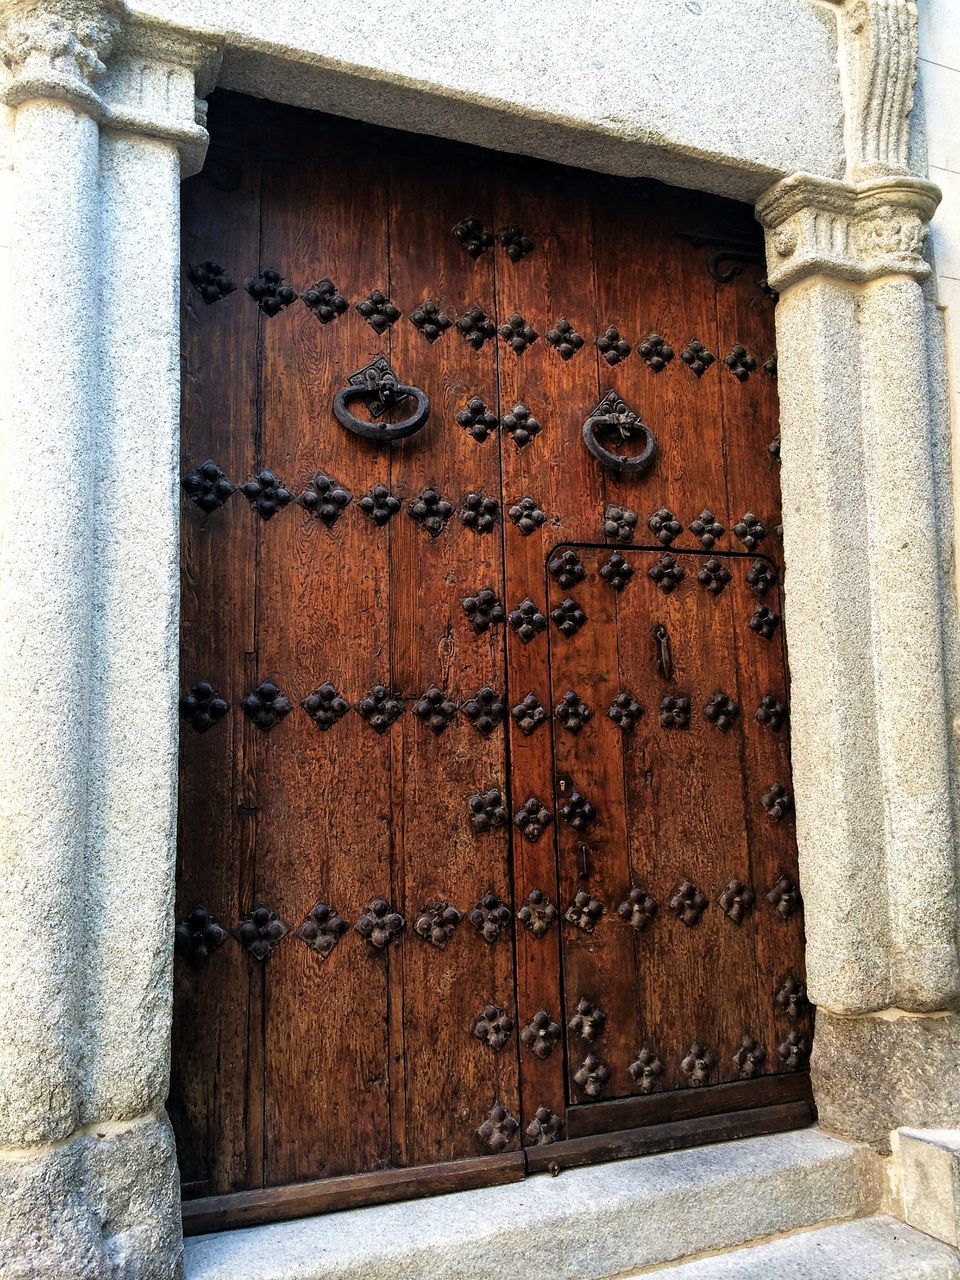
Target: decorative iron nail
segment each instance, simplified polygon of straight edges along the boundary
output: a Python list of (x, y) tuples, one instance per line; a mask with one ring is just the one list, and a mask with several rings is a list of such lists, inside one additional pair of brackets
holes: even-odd
[(453, 228), (453, 233), (459, 243), (472, 258), (476, 259), (487, 249), (493, 246), (494, 240), (493, 232), (485, 227), (481, 219), (475, 215), (471, 215), (458, 222)]
[(533, 250), (535, 243), (533, 239), (524, 233), (516, 223), (509, 223), (496, 233), (496, 239), (503, 248), (511, 262), (516, 263)]
[(519, 356), (523, 354), (527, 348), (535, 342), (539, 335), (520, 313), (514, 312), (506, 322), (500, 325), (498, 332), (507, 345)]
[(180, 698), (179, 705), (180, 713), (197, 733), (203, 733), (215, 725), (228, 712), (229, 704), (209, 681), (199, 681)]
[(408, 503), (408, 510), (413, 520), (425, 530), (432, 538), (436, 538), (443, 530), (454, 510), (453, 505), (444, 499), (434, 488), (428, 487)]
[(483, 737), (488, 737), (503, 720), (505, 707), (498, 694), (489, 686), (482, 686), (475, 694), (461, 705), (460, 711), (474, 729)]
[(606, 1014), (598, 1004), (584, 997), (579, 1000), (574, 1014), (568, 1023), (568, 1029), (590, 1044), (597, 1039), (602, 1032), (606, 1019)]
[(767, 447), (768, 453), (774, 458), (779, 461), (781, 457), (781, 436), (779, 432), (770, 442)]
[(724, 357), (724, 363), (739, 382), (745, 382), (756, 368), (757, 364), (755, 357), (748, 353), (746, 348), (740, 344), (736, 344), (728, 355)]
[(618, 328), (614, 326), (609, 326), (604, 333), (596, 338), (595, 344), (608, 365), (613, 366), (625, 359), (630, 355), (632, 348), (631, 344), (623, 339)]
[(672, 555), (668, 553), (663, 553), (648, 571), (648, 576), (663, 594), (668, 595), (678, 586), (685, 576), (685, 572), (678, 564)]
[(758, 606), (748, 622), (748, 626), (756, 633), (766, 639), (771, 639), (780, 621), (780, 616), (763, 606)]
[(643, 706), (638, 702), (626, 691), (620, 691), (607, 711), (607, 716), (624, 731), (628, 732), (633, 730), (644, 712)]
[(198, 264), (191, 264), (188, 268), (188, 279), (200, 295), (207, 306), (220, 300), (236, 290), (237, 285), (218, 261), (210, 259)]
[(522, 732), (527, 736), (533, 733), (547, 718), (547, 712), (534, 692), (530, 692), (511, 709), (511, 715)]
[(322, 471), (317, 471), (298, 500), (304, 507), (318, 518), (328, 528), (333, 527), (353, 498), (353, 493)]
[(495, 1102), (486, 1119), (479, 1127), (476, 1132), (481, 1141), (492, 1151), (496, 1153), (504, 1151), (510, 1144), (519, 1128), (519, 1124), (511, 1113), (506, 1110), (501, 1103)]
[(660, 709), (660, 724), (662, 728), (685, 729), (689, 727), (691, 700), (687, 695), (666, 695), (661, 698)]
[(662, 507), (648, 518), (648, 527), (662, 545), (669, 546), (683, 531), (682, 526), (668, 507)]
[(492, 626), (504, 622), (504, 610), (495, 592), (487, 586), (475, 594), (461, 599), (461, 606), (475, 632), (481, 634), (487, 631)]
[(781, 783), (775, 782), (762, 794), (761, 801), (763, 807), (773, 821), (780, 821), (793, 807), (792, 797)]
[(454, 721), (457, 711), (457, 704), (434, 684), (423, 695), (413, 707), (414, 714), (423, 721), (434, 734), (439, 736)]
[(240, 486), (241, 491), (262, 519), (268, 520), (293, 500), (293, 494), (288, 490), (274, 473), (268, 470), (261, 470), (256, 477)]
[(325, 682), (302, 700), (300, 705), (321, 731), (326, 731), (333, 727), (337, 722), (349, 709), (349, 704), (331, 682)]
[(478, 305), (472, 305), (456, 320), (456, 327), (466, 342), (475, 350), (479, 351), (483, 346), (485, 342), (494, 338), (497, 332), (496, 325)]
[(651, 333), (640, 342), (637, 349), (638, 353), (650, 369), (655, 373), (660, 373), (674, 357), (674, 351), (662, 336), (656, 333)]
[(429, 298), (420, 304), (409, 316), (410, 321), (425, 338), (432, 344), (451, 326), (452, 322), (435, 301)]
[(763, 524), (753, 512), (749, 511), (732, 527), (735, 535), (749, 551), (755, 550), (763, 541), (767, 532)]
[(391, 301), (385, 292), (380, 289), (373, 289), (366, 298), (356, 303), (355, 307), (357, 311), (377, 334), (381, 334), (400, 318), (401, 312)]
[(510, 506), (508, 515), (523, 536), (528, 536), (533, 533), (545, 523), (547, 516), (532, 497), (525, 496), (518, 502)]
[(223, 506), (228, 499), (236, 492), (237, 486), (230, 481), (220, 466), (213, 459), (208, 459), (184, 476), (182, 483), (183, 487), (193, 502), (207, 514)]
[(684, 880), (670, 900), (669, 908), (684, 925), (692, 928), (699, 924), (703, 914), (709, 904), (706, 896), (689, 880)]
[(370, 690), (356, 705), (356, 710), (367, 723), (379, 734), (386, 732), (403, 711), (402, 697), (383, 684), (374, 684)]
[(714, 595), (719, 595), (731, 578), (731, 574), (728, 568), (720, 561), (715, 558), (710, 558), (702, 566), (698, 573), (698, 581), (707, 591)]
[(592, 933), (604, 910), (603, 903), (591, 896), (588, 892), (582, 890), (577, 892), (574, 899), (569, 905), (565, 914), (565, 919), (576, 927), (587, 933)]
[(520, 1032), (520, 1041), (537, 1057), (542, 1060), (549, 1057), (561, 1037), (561, 1028), (543, 1009), (537, 1011)]
[(249, 954), (259, 961), (265, 960), (288, 932), (288, 927), (267, 905), (259, 904), (250, 912), (244, 915), (232, 934)]
[(349, 926), (333, 907), (318, 900), (310, 910), (297, 932), (297, 936), (301, 938), (310, 948), (324, 959), (328, 957), (340, 939), (348, 930)]
[(495, 498), (485, 496), (482, 492), (474, 492), (467, 495), (460, 518), (463, 525), (480, 534), (491, 532), (496, 528), (499, 516), (499, 503)]
[(718, 897), (718, 904), (726, 917), (737, 925), (740, 925), (755, 903), (755, 896), (752, 890), (741, 881), (734, 876)]
[(788, 1034), (785, 1040), (778, 1045), (777, 1054), (786, 1070), (794, 1071), (800, 1069), (805, 1065), (809, 1055), (809, 1044), (804, 1035), (798, 1029), (792, 1029)]
[(560, 809), (561, 817), (575, 830), (580, 832), (586, 829), (596, 816), (595, 807), (579, 791), (574, 790)]
[(583, 1092), (591, 1099), (598, 1099), (602, 1094), (610, 1077), (610, 1069), (594, 1054), (590, 1052), (579, 1066), (573, 1077), (574, 1081)]
[(527, 644), (546, 629), (547, 621), (544, 615), (528, 596), (509, 614), (509, 623), (523, 643)]
[(576, 600), (568, 596), (550, 612), (550, 616), (556, 626), (567, 639), (572, 638), (587, 620), (586, 615)]
[(576, 734), (592, 717), (592, 709), (580, 700), (579, 694), (572, 690), (567, 690), (554, 708), (554, 716), (561, 725), (570, 732)]
[(801, 904), (801, 896), (798, 888), (791, 878), (785, 875), (781, 875), (766, 896), (768, 902), (782, 919), (788, 919)]
[(771, 379), (776, 380), (778, 373), (778, 363), (776, 353), (775, 353), (765, 361), (762, 366), (763, 370)]
[(568, 361), (584, 345), (584, 339), (565, 317), (561, 317), (552, 328), (546, 332), (545, 339), (553, 346), (564, 361)]
[(778, 584), (778, 572), (775, 566), (766, 560), (756, 559), (751, 566), (746, 576), (746, 582), (758, 596), (763, 596), (774, 586)]
[(282, 274), (275, 270), (269, 269), (263, 271), (259, 276), (248, 279), (245, 290), (257, 303), (261, 311), (269, 317), (275, 316), (283, 309), (297, 300), (298, 294), (292, 287), (284, 283)]
[(770, 285), (768, 281), (764, 279), (758, 282), (758, 287), (762, 294), (769, 299), (775, 304), (779, 301), (780, 293)]
[(524, 836), (532, 842), (538, 841), (552, 821), (552, 815), (549, 811), (536, 796), (531, 795), (514, 814), (514, 823)]
[(292, 710), (292, 705), (286, 695), (271, 681), (265, 680), (242, 698), (241, 705), (248, 718), (261, 729), (269, 732)]
[(481, 833), (507, 826), (508, 814), (501, 791), (495, 787), (485, 792), (474, 794), (468, 797), (468, 807), (471, 826), (477, 832)]
[(786, 719), (787, 709), (773, 694), (768, 693), (763, 696), (755, 714), (755, 720), (760, 724), (773, 730), (778, 730)]
[(354, 926), (357, 932), (372, 946), (378, 950), (383, 950), (392, 942), (398, 942), (406, 924), (405, 920), (385, 899), (373, 899), (368, 904), (363, 913)]
[(548, 570), (561, 588), (568, 589), (574, 586), (585, 577), (586, 571), (576, 552), (569, 548), (558, 553), (548, 561)]
[(680, 358), (692, 371), (699, 379), (715, 361), (716, 357), (705, 346), (699, 339), (693, 338), (686, 345), (680, 353)]
[(439, 949), (443, 949), (447, 945), (462, 917), (458, 909), (445, 901), (438, 900), (433, 903), (425, 905), (421, 908), (414, 925), (416, 935)]
[(665, 1073), (665, 1067), (650, 1047), (644, 1046), (640, 1051), (636, 1060), (630, 1064), (627, 1070), (641, 1094), (649, 1094), (656, 1090), (660, 1077)]
[(518, 920), (537, 938), (543, 937), (557, 918), (557, 909), (541, 889), (533, 889), (517, 914)]
[(511, 909), (491, 888), (469, 912), (467, 918), (470, 923), (488, 944), (493, 944), (509, 929), (511, 918)]
[(710, 510), (706, 507), (700, 514), (688, 527), (700, 543), (703, 548), (708, 550), (712, 549), (716, 542), (725, 532), (724, 526), (718, 522)]
[(496, 415), (488, 410), (483, 400), (479, 397), (473, 396), (467, 403), (456, 415), (456, 421), (476, 440), (480, 443), (485, 442), (489, 435), (497, 429), (498, 419)]
[(358, 505), (361, 511), (379, 527), (385, 526), (388, 522), (401, 508), (401, 503), (384, 485), (378, 484), (373, 486), (369, 493), (359, 500)]
[(194, 969), (200, 969), (214, 952), (227, 940), (227, 932), (202, 904), (197, 904), (185, 918), (175, 926), (175, 948)]
[(503, 1009), (488, 1003), (475, 1020), (472, 1034), (495, 1052), (501, 1051), (510, 1040), (514, 1024), (512, 1019)]
[(652, 922), (658, 907), (657, 900), (651, 897), (645, 889), (635, 886), (630, 889), (627, 898), (618, 906), (618, 915), (639, 934), (649, 927)]
[(548, 1145), (558, 1140), (564, 1128), (564, 1123), (561, 1117), (547, 1107), (540, 1105), (526, 1130), (526, 1135), (534, 1145)]
[(775, 1003), (778, 1009), (792, 1021), (797, 1021), (807, 1012), (809, 1005), (805, 985), (794, 976), (790, 975), (785, 980), (775, 997)]
[(348, 310), (348, 302), (330, 278), (323, 278), (302, 293), (301, 298), (306, 307), (314, 314), (320, 323), (325, 325), (333, 321)]
[(687, 1076), (689, 1085), (693, 1087), (699, 1087), (708, 1083), (710, 1072), (719, 1064), (714, 1052), (699, 1042), (694, 1042), (680, 1064), (681, 1071)]
[(533, 416), (529, 408), (521, 403), (517, 403), (511, 412), (502, 416), (500, 420), (501, 429), (511, 436), (518, 449), (522, 449), (535, 437), (541, 432), (542, 427), (538, 420)]
[(599, 572), (601, 578), (614, 590), (618, 592), (622, 591), (633, 576), (635, 571), (633, 566), (618, 552), (613, 552), (611, 556), (600, 565)]
[(740, 714), (740, 705), (721, 690), (717, 690), (703, 709), (705, 718), (723, 732), (727, 732), (732, 726)]
[(632, 542), (638, 520), (638, 516), (635, 511), (609, 504), (604, 511), (603, 530), (604, 536), (608, 539), (624, 544)]
[(766, 1055), (766, 1049), (748, 1031), (742, 1037), (740, 1046), (732, 1059), (740, 1079), (749, 1079), (755, 1077), (759, 1072)]

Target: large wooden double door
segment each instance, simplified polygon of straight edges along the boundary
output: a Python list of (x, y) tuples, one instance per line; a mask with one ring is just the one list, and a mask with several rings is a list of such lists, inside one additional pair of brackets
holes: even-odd
[[(677, 190), (552, 167), (221, 95), (210, 106), (214, 143), (204, 172), (184, 185), (182, 733), (173, 1113), (188, 1198), (355, 1176), (335, 1204), (378, 1193), (398, 1171), (445, 1163), (475, 1182), (590, 1154), (590, 1135), (625, 1131), (684, 1121), (749, 1113), (796, 1119), (810, 1043), (791, 795), (782, 610), (774, 310), (749, 209)], [(427, 423), (400, 439), (390, 431), (424, 405)]]

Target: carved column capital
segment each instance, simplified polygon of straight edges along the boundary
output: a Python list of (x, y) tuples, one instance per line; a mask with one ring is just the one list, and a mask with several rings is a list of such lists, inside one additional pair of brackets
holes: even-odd
[(127, 13), (122, 0), (22, 0), (0, 10), (0, 58), (13, 75), (4, 92), (5, 101), (13, 106), (31, 99), (61, 99), (99, 118), (103, 107), (95, 86), (106, 71), (106, 62)]
[(757, 215), (766, 231), (769, 284), (780, 291), (811, 275), (822, 274), (861, 283), (889, 275), (907, 275), (920, 282), (930, 275), (930, 267), (922, 255), (930, 222), (941, 195), (934, 183), (911, 177), (876, 178), (856, 185), (797, 173), (775, 184), (757, 202)]

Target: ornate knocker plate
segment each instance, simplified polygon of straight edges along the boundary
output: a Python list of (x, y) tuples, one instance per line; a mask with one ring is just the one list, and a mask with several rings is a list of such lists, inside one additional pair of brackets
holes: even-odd
[[(367, 365), (351, 374), (348, 379), (348, 385), (335, 394), (332, 407), (337, 420), (352, 433), (380, 442), (386, 442), (411, 436), (421, 429), (428, 419), (430, 411), (429, 399), (421, 389), (401, 383), (384, 355), (380, 353)], [(357, 418), (349, 410), (349, 404), (359, 400), (363, 401), (374, 420), (409, 398), (416, 401), (412, 414), (398, 422), (379, 422)]]
[[(589, 453), (606, 468), (617, 473), (641, 474), (652, 468), (658, 453), (657, 441), (653, 431), (642, 422), (638, 414), (627, 406), (613, 391), (609, 391), (594, 409), (583, 425), (583, 438)], [(643, 446), (639, 453), (631, 455), (615, 453), (603, 445), (603, 436), (613, 437), (621, 444), (642, 440)]]

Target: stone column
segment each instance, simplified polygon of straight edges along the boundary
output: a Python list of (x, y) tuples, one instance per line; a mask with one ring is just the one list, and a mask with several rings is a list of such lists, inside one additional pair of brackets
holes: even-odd
[(172, 904), (174, 877), (177, 627), (178, 241), (180, 165), (199, 166), (207, 134), (197, 120), (193, 75), (211, 50), (159, 39), (132, 24), (120, 0), (26, 0), (0, 6), (0, 49), (9, 72), (4, 98), (14, 112), (13, 308), (2, 454), (7, 487), (0, 515), (0, 777), (0, 855), (6, 947), (0, 1006), (0, 1274), (13, 1280), (130, 1276), (130, 1280), (171, 1280), (180, 1274), (179, 1188), (172, 1138), (163, 1108), (168, 1086)]

